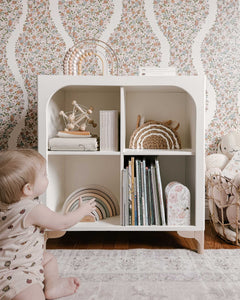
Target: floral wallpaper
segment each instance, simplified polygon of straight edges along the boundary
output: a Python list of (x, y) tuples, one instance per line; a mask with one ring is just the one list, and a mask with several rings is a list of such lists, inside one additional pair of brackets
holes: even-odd
[(215, 152), (219, 138), (233, 127), (239, 127), (240, 83), (240, 40), (239, 19), (240, 5), (239, 0), (80, 0), (2, 0), (0, 6), (0, 31), (1, 35), (0, 60), (0, 149), (23, 147), (37, 148), (37, 74), (63, 74), (63, 61), (65, 54), (69, 48), (87, 38), (99, 39), (110, 45), (117, 55), (119, 62), (119, 75), (130, 75), (137, 76), (139, 66), (175, 66), (178, 75), (193, 75), (204, 74), (207, 80), (206, 101), (206, 154)]

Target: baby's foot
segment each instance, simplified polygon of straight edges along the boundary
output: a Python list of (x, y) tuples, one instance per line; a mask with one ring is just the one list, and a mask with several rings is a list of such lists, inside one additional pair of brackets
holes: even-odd
[(51, 281), (46, 283), (45, 286), (45, 295), (46, 299), (53, 299), (62, 297), (74, 294), (77, 290), (80, 285), (80, 282), (78, 278), (72, 277), (68, 277), (70, 278), (60, 278), (55, 281)]

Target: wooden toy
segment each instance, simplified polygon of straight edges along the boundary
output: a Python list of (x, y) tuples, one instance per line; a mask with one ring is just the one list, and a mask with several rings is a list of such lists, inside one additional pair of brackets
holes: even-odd
[(65, 126), (64, 131), (72, 131), (74, 130), (85, 131), (86, 129), (87, 124), (91, 124), (94, 128), (98, 125), (94, 122), (94, 120), (90, 118), (90, 116), (93, 112), (93, 107), (89, 107), (87, 110), (84, 106), (80, 106), (75, 100), (72, 102), (73, 108), (72, 112), (68, 112), (60, 111), (58, 115), (62, 116), (65, 123)]
[[(116, 54), (112, 48), (108, 44), (103, 41), (96, 39), (86, 39), (79, 42), (78, 45), (74, 45), (73, 47), (69, 48), (65, 55), (63, 63), (63, 73), (66, 75), (86, 75), (86, 72), (90, 74), (96, 71), (99, 66), (100, 68), (100, 75), (118, 75), (118, 60)], [(91, 62), (90, 65), (95, 66), (92, 71), (87, 62)], [(83, 67), (84, 62), (85, 62), (85, 66)]]

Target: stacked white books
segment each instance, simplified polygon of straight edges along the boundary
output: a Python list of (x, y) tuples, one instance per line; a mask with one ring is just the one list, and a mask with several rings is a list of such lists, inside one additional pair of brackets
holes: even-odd
[(118, 151), (118, 139), (119, 141), (118, 132), (119, 128), (118, 119), (118, 111), (116, 110), (101, 110), (100, 113), (100, 151)]
[(160, 67), (139, 67), (139, 75), (142, 76), (176, 76), (176, 71), (175, 67), (168, 67), (164, 68)]
[(56, 137), (49, 139), (49, 150), (68, 150), (89, 151), (96, 151), (98, 148), (98, 144), (97, 137), (92, 137), (90, 133), (88, 132), (76, 132), (78, 131), (70, 132), (61, 131), (57, 133), (57, 137)]

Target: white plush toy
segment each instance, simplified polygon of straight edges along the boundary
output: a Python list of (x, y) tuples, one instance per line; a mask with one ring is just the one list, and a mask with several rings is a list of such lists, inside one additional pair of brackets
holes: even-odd
[(232, 130), (227, 134), (223, 136), (218, 146), (218, 153), (216, 153), (206, 156), (205, 162), (206, 166), (206, 175), (207, 177), (217, 171), (218, 175), (221, 172), (235, 153), (236, 152), (240, 150), (240, 133), (237, 132)]
[(218, 146), (218, 152), (224, 154), (230, 159), (232, 158), (235, 153), (236, 152), (240, 150), (240, 133), (239, 133), (236, 131), (230, 131), (227, 135), (223, 136)]

